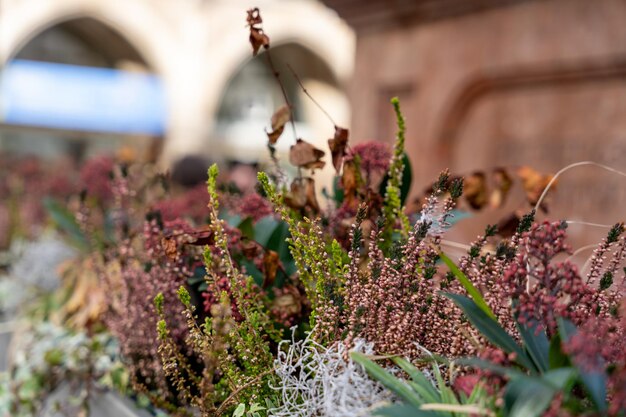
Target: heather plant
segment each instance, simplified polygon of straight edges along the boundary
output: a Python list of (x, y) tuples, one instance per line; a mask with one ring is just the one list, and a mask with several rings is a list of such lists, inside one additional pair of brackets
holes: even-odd
[[(183, 313), (187, 321), (187, 336), (184, 342), (198, 358), (201, 368), (196, 370), (188, 358), (182, 353), (172, 335), (171, 328), (164, 314), (164, 294), (158, 294), (155, 298), (155, 307), (160, 319), (157, 325), (160, 343), (159, 350), (165, 374), (177, 390), (177, 396), (182, 404), (197, 407), (202, 415), (222, 415), (232, 412), (239, 402), (254, 403), (269, 395), (267, 384), (273, 377), (272, 365), (273, 361), (269, 343), (272, 339), (279, 340), (279, 336), (269, 316), (265, 301), (260, 293), (255, 290), (252, 277), (243, 275), (237, 267), (230, 255), (228, 238), (223, 222), (218, 215), (219, 206), (217, 190), (217, 166), (213, 165), (209, 170), (208, 191), (210, 199), (209, 210), (209, 227), (214, 243), (211, 247), (205, 246), (204, 253), (207, 285), (211, 289), (223, 276), (229, 281), (230, 293), (222, 290), (219, 302), (211, 305), (211, 316), (206, 318), (203, 324), (199, 324), (195, 306), (191, 302), (190, 294), (182, 285), (178, 291), (178, 297), (184, 308)], [(233, 304), (241, 316), (238, 321), (233, 316)]]
[[(495, 315), (479, 293), (472, 293), (472, 299), (456, 294), (447, 294), (463, 311), (480, 335), (497, 349), (483, 349), (481, 360), (471, 360), (463, 362), (482, 368), (477, 376), (490, 380), (492, 386), (500, 386), (504, 400), (503, 411), (506, 415), (556, 415), (562, 410), (575, 413), (590, 412), (620, 416), (620, 402), (623, 396), (620, 370), (624, 363), (620, 353), (623, 330), (622, 308), (624, 287), (623, 282), (616, 285), (610, 280), (590, 285), (593, 280), (583, 279), (578, 270), (569, 260), (555, 261), (558, 256), (569, 250), (565, 240), (566, 222), (543, 222), (527, 227), (527, 231), (519, 234), (519, 246), (516, 254), (511, 256), (507, 266), (499, 270), (500, 281), (488, 288), (491, 293), (500, 296), (491, 299), (499, 314)], [(614, 255), (604, 267), (613, 274), (622, 261), (620, 236), (624, 226), (617, 224), (611, 228), (607, 238), (602, 241), (595, 253), (605, 253), (611, 249)], [(455, 272), (463, 279), (467, 279), (460, 269)]]

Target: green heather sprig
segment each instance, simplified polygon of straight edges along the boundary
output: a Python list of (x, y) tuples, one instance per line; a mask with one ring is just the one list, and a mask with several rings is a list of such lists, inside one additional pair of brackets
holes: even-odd
[[(282, 194), (280, 194), (264, 172), (258, 173), (258, 179), (266, 194), (274, 206), (276, 211), (288, 225), (291, 237), (288, 239), (290, 250), (299, 273), (299, 278), (303, 284), (312, 308), (310, 320), (311, 327), (315, 327), (319, 318), (322, 322), (326, 322), (334, 316), (341, 307), (341, 289), (343, 285), (344, 252), (339, 243), (335, 240), (328, 244), (324, 239), (324, 233), (317, 220), (312, 220), (307, 218), (299, 219), (296, 214), (289, 210), (285, 204)], [(324, 334), (330, 329), (324, 328), (319, 336), (320, 341), (333, 339), (329, 334)], [(328, 316), (321, 319), (321, 315)], [(318, 326), (319, 329), (326, 326)]]
[[(269, 316), (265, 301), (254, 286), (252, 278), (241, 273), (235, 264), (228, 249), (228, 238), (222, 220), (218, 218), (217, 165), (212, 165), (208, 172), (207, 188), (210, 199), (209, 207), (210, 229), (215, 242), (212, 247), (205, 247), (204, 255), (207, 283), (210, 289), (217, 279), (226, 276), (230, 282), (231, 295), (224, 291), (219, 294), (219, 302), (211, 306), (211, 316), (200, 325), (190, 295), (185, 287), (179, 287), (178, 296), (184, 308), (182, 312), (186, 319), (188, 334), (185, 343), (193, 355), (187, 356), (182, 353), (170, 335), (163, 311), (164, 297), (159, 294), (153, 302), (160, 319), (157, 326), (160, 343), (159, 349), (165, 373), (177, 390), (180, 402), (186, 406), (197, 407), (202, 415), (213, 416), (229, 415), (240, 402), (253, 403), (271, 395), (268, 384), (276, 377), (271, 373), (274, 358), (270, 350), (269, 339), (279, 340), (280, 336)], [(234, 304), (244, 319), (240, 321), (234, 320), (232, 312)]]
[(400, 231), (403, 238), (407, 237), (411, 228), (409, 220), (404, 211), (402, 206), (401, 195), (402, 179), (404, 168), (404, 156), (405, 134), (406, 130), (405, 121), (400, 108), (399, 98), (395, 97), (391, 100), (396, 116), (398, 129), (392, 157), (388, 173), (389, 178), (385, 192), (383, 208), (383, 213), (385, 220), (385, 226), (383, 235), (384, 244), (390, 245), (391, 237), (397, 221), (400, 223)]

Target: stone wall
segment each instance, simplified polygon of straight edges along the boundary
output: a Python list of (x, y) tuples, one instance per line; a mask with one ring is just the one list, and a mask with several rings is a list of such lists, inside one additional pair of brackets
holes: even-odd
[[(555, 172), (569, 163), (591, 159), (626, 171), (626, 0), (545, 0), (520, 2), (427, 21), (414, 20), (382, 25), (357, 26), (357, 50), (354, 76), (350, 94), (353, 105), (353, 132), (355, 138), (393, 141), (394, 121), (389, 97), (399, 95), (407, 119), (408, 131), (407, 145), (417, 177), (413, 192), (418, 192), (445, 167), (459, 173), (471, 173), (473, 169), (497, 166), (531, 165), (537, 169)], [(625, 218), (626, 184), (623, 178), (609, 174), (596, 168), (585, 167), (564, 176), (555, 195), (551, 217), (606, 223)], [(605, 232), (573, 225), (571, 231), (581, 241)]]

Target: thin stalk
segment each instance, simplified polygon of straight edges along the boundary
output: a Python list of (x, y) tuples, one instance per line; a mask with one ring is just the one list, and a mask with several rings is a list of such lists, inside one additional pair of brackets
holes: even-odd
[(328, 119), (332, 123), (335, 128), (337, 125), (334, 120), (331, 116), (312, 96), (308, 91), (303, 84), (301, 80), (293, 68), (288, 64), (286, 64), (288, 68), (304, 93), (318, 108)]
[(276, 68), (272, 60), (271, 55), (269, 49), (265, 53), (267, 57), (267, 61), (272, 73), (276, 80), (281, 90), (285, 103), (289, 110), (290, 119), (289, 120), (293, 130), (294, 138), (296, 139), (298, 138), (296, 130), (293, 112), (293, 107), (289, 100), (287, 93), (283, 84), (280, 78), (280, 73)]
[(595, 248), (599, 245), (597, 244), (589, 244), (591, 245), (586, 245), (577, 249), (569, 256), (568, 256), (566, 260), (570, 260), (572, 259), (581, 253), (587, 250)]
[(573, 168), (581, 166), (585, 166), (589, 165), (598, 167), (606, 170), (613, 173), (626, 177), (626, 173), (613, 168), (603, 164), (598, 163), (591, 161), (583, 161), (571, 164), (563, 168), (556, 173), (544, 189), (536, 204), (534, 208), (535, 212), (537, 211), (551, 187), (560, 175)]
[(607, 228), (609, 229), (613, 227), (613, 225), (611, 225), (596, 223), (583, 221), (573, 220), (568, 220), (564, 222), (569, 225), (572, 224), (584, 225), (594, 227), (603, 228)]

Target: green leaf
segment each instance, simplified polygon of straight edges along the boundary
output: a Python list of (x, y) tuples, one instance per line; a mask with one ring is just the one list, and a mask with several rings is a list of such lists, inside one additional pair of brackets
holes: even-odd
[(517, 323), (518, 330), (528, 352), (531, 358), (540, 372), (545, 372), (550, 368), (549, 357), (549, 353), (550, 345), (544, 330), (537, 332), (537, 326), (535, 325), (529, 328), (523, 324)]
[(342, 204), (344, 200), (345, 196), (344, 195), (344, 191), (340, 184), (341, 180), (341, 176), (335, 176), (333, 179), (333, 198), (338, 206)]
[(412, 168), (410, 160), (406, 152), (403, 155), (403, 164), (404, 170), (403, 168), (401, 191), (401, 202), (402, 206), (404, 206), (410, 191), (412, 180)]
[[(607, 410), (606, 398), (607, 394), (607, 378), (606, 374), (602, 369), (595, 371), (590, 371), (574, 363), (579, 373), (580, 379), (600, 413)], [(579, 331), (571, 321), (564, 319), (559, 319), (559, 334), (561, 339), (566, 342)]]
[(237, 225), (237, 228), (241, 231), (243, 236), (251, 240), (255, 240), (253, 221), (251, 217), (247, 217)]
[(244, 403), (240, 403), (236, 408), (234, 412), (233, 413), (232, 417), (241, 417), (244, 415), (246, 406), (245, 405)]
[(450, 270), (458, 280), (472, 298), (478, 307), (479, 307), (490, 317), (497, 322), (496, 316), (487, 304), (479, 290), (475, 287), (463, 272), (458, 268), (454, 262), (443, 253), (440, 253), (440, 259), (447, 265)]
[(390, 406), (381, 407), (374, 410), (373, 413), (375, 415), (387, 417), (438, 417), (442, 414), (435, 412), (422, 410), (412, 405), (408, 404), (395, 404)]
[(475, 302), (468, 298), (458, 294), (448, 293), (443, 293), (443, 295), (453, 300), (458, 307), (461, 308), (469, 320), (490, 342), (504, 350), (507, 353), (516, 353), (516, 362), (532, 371), (536, 371), (534, 364), (527, 354), (503, 328), (480, 308)]
[(269, 215), (260, 219), (255, 223), (254, 228), (254, 233), (255, 239), (261, 246), (266, 247), (271, 235), (274, 231), (279, 223), (274, 217), (273, 215)]
[(254, 413), (260, 411), (267, 409), (266, 408), (257, 403), (254, 403), (250, 406), (249, 413)]
[(267, 242), (266, 248), (277, 252), (281, 261), (287, 261), (291, 259), (291, 254), (289, 250), (289, 246), (286, 240), (289, 236), (289, 228), (286, 222), (281, 221), (276, 227), (270, 236)]
[(570, 387), (575, 379), (577, 373), (574, 368), (568, 367), (570, 368), (560, 368), (555, 370), (551, 370), (543, 374), (541, 378), (554, 388), (558, 390), (565, 390)]
[(412, 380), (409, 384), (422, 398), (427, 403), (436, 402), (440, 402), (440, 395), (430, 381), (425, 376), (422, 372), (405, 359), (400, 357), (394, 357), (392, 359), (394, 363), (407, 373)]
[(352, 352), (351, 356), (353, 360), (363, 366), (369, 375), (397, 395), (406, 402), (418, 407), (423, 403), (419, 396), (405, 383), (389, 373), (383, 368), (371, 360), (364, 354), (357, 352)]
[[(407, 154), (403, 152), (402, 162), (403, 160), (403, 165), (402, 182), (400, 190), (400, 195), (401, 205), (404, 206), (407, 198), (409, 194), (412, 182), (412, 168), (410, 160)], [(385, 195), (389, 178), (388, 172), (383, 179), (380, 185), (379, 190), (379, 194), (383, 196)], [(342, 198), (343, 200), (343, 193)]]
[(219, 219), (223, 220), (230, 225), (230, 226), (235, 227), (242, 222), (242, 220), (240, 216), (229, 212), (224, 210), (219, 212), (218, 217)]
[(504, 397), (505, 407), (508, 411), (507, 415), (510, 417), (539, 417), (548, 407), (553, 398), (556, 393), (555, 389), (543, 383), (537, 378), (520, 378), (509, 382), (507, 385), (506, 392)]
[(570, 366), (570, 362), (568, 356), (562, 351), (560, 335), (556, 334), (550, 341), (549, 350), (549, 369), (555, 369)]
[(238, 261), (240, 265), (244, 266), (247, 275), (251, 276), (257, 285), (262, 286), (263, 284), (264, 278), (263, 274), (257, 267), (253, 262), (242, 256)]
[(43, 203), (46, 210), (57, 227), (67, 234), (74, 243), (82, 249), (88, 249), (89, 245), (88, 239), (85, 237), (72, 212), (70, 211), (63, 205), (51, 198), (44, 198)]

